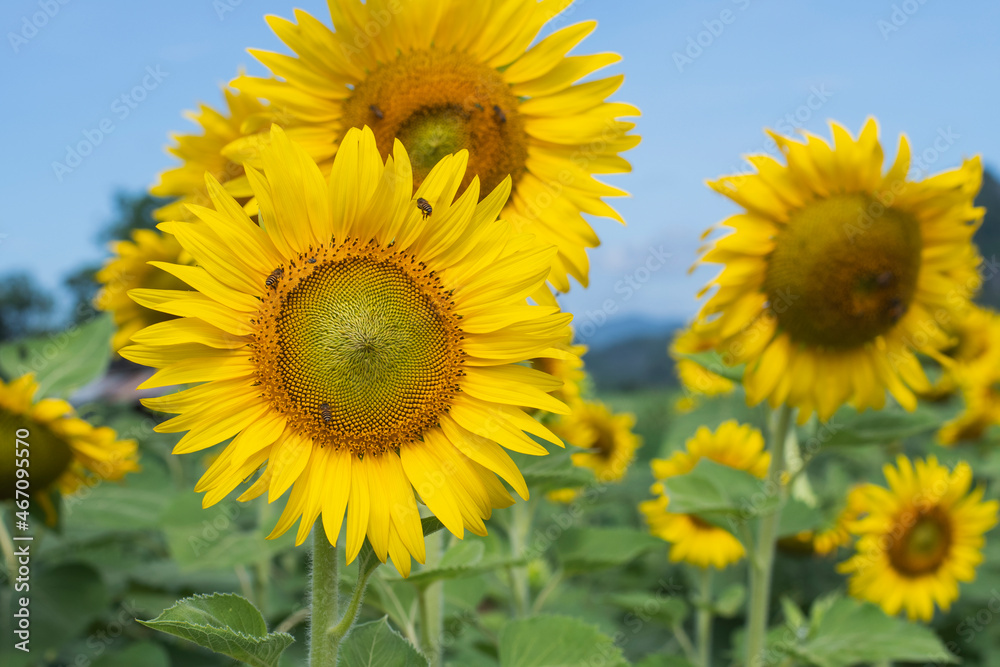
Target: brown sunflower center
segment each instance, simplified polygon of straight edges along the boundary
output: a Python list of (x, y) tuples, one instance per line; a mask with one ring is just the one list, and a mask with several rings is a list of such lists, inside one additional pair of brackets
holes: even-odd
[(344, 127), (371, 127), (383, 158), (391, 154), (394, 137), (398, 138), (406, 148), (412, 164), (415, 189), (441, 158), (462, 149), (469, 150), (469, 166), (461, 187), (466, 188), (475, 174), (479, 176), (484, 197), (509, 174), (516, 180), (524, 172), (527, 155), (527, 139), (522, 118), (517, 111), (519, 102), (497, 70), (469, 60), (463, 53), (443, 53), (433, 49), (398, 56), (396, 60), (381, 65), (357, 86), (344, 108)]
[(262, 304), (255, 343), (255, 359), (263, 395), (288, 418), (293, 428), (322, 445), (347, 446), (358, 454), (384, 452), (419, 437), (423, 431), (435, 425), (456, 394), (464, 354), (459, 343), (461, 335), (449, 293), (442, 288), (439, 277), (409, 255), (369, 244), (365, 246), (352, 242), (307, 253), (273, 273)]
[(24, 447), (17, 447), (15, 436), (19, 429), (27, 429), (30, 436), (21, 439), (28, 443), (30, 474), (30, 485), (26, 491), (30, 493), (42, 491), (47, 488), (67, 470), (73, 459), (73, 452), (65, 440), (43, 425), (35, 423), (23, 415), (13, 413), (0, 407), (0, 433), (4, 434), (4, 439), (0, 446), (0, 500), (14, 499), (17, 486), (17, 461), (24, 458), (15, 456), (15, 451)]
[(908, 310), (914, 297), (921, 261), (921, 236), (918, 222), (908, 213), (883, 207), (866, 194), (837, 195), (809, 204), (793, 214), (775, 239), (775, 247), (769, 257), (764, 287), (780, 324), (797, 343), (842, 348), (859, 346), (889, 331)]
[(937, 570), (948, 555), (951, 543), (951, 524), (945, 512), (938, 507), (922, 514), (889, 548), (889, 558), (894, 570), (906, 576), (915, 577)]

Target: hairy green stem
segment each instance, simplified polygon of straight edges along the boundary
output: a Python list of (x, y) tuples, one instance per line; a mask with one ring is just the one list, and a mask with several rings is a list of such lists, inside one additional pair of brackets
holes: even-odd
[(750, 565), (750, 594), (747, 625), (746, 662), (747, 667), (756, 667), (765, 647), (772, 573), (777, 535), (782, 506), (786, 494), (782, 479), (785, 468), (785, 446), (792, 420), (794, 409), (784, 404), (771, 415), (768, 447), (771, 457), (767, 481), (778, 489), (779, 501), (775, 509), (759, 519), (757, 533)]
[[(418, 589), (418, 594), (421, 640), (421, 645), (430, 667), (441, 667), (443, 658), (442, 643), (444, 612), (444, 594), (443, 581), (437, 581)], [(441, 559), (443, 548), (443, 534), (439, 531), (426, 536), (425, 540), (426, 548), (426, 558), (425, 567), (430, 568), (436, 567)]]
[[(531, 531), (533, 507), (529, 501), (515, 503), (513, 508), (509, 534), (512, 556), (516, 560), (522, 559), (526, 555), (527, 542)], [(526, 616), (531, 605), (529, 584), (527, 568), (525, 565), (517, 565), (507, 569), (510, 574), (513, 594), (517, 616), (521, 617)]]
[(699, 571), (699, 593), (700, 597), (696, 621), (699, 664), (703, 667), (711, 667), (712, 627), (713, 623), (712, 602), (712, 571), (708, 566)]
[[(369, 568), (363, 563), (359, 563), (359, 573), (344, 615), (336, 626), (328, 629), (327, 635), (334, 644), (334, 657), (341, 642), (347, 636), (357, 620), (369, 579), (377, 566)], [(330, 663), (331, 667), (337, 663)]]
[(309, 641), (309, 667), (336, 667), (339, 643), (329, 632), (336, 622), (339, 612), (339, 565), (336, 547), (330, 543), (324, 531), (317, 528), (313, 533), (313, 551), (310, 599), (311, 603), (311, 611)]

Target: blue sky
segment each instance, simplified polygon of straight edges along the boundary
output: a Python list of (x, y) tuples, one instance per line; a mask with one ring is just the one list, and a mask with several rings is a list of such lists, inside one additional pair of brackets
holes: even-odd
[[(909, 135), (916, 154), (927, 150), (932, 171), (957, 165), (965, 155), (982, 154), (988, 165), (1000, 166), (1000, 101), (996, 68), (1000, 60), (1000, 3), (985, 0), (949, 4), (943, 0), (853, 0), (836, 3), (748, 0), (691, 1), (579, 0), (549, 30), (583, 19), (597, 19), (600, 25), (577, 52), (617, 51), (625, 60), (607, 71), (624, 71), (627, 80), (616, 97), (643, 109), (638, 128), (643, 143), (628, 154), (635, 171), (609, 179), (633, 195), (615, 203), (628, 222), (626, 229), (604, 219), (594, 222), (604, 246), (592, 252), (591, 289), (575, 288), (563, 301), (581, 322), (601, 320), (600, 310), (667, 318), (691, 316), (697, 305), (693, 295), (711, 273), (686, 274), (705, 228), (734, 211), (733, 205), (704, 187), (705, 179), (742, 169), (741, 155), (770, 149), (761, 128), (799, 126), (824, 133), (827, 119), (836, 119), (856, 132), (867, 115), (877, 116), (891, 152), (901, 131)], [(284, 48), (262, 20), (266, 13), (288, 16), (298, 6), (329, 22), (324, 2), (316, 0), (182, 0), (171, 2), (56, 0), (6, 0), (0, 8), (0, 82), (5, 95), (0, 186), (5, 211), (0, 220), (0, 271), (27, 269), (52, 289), (74, 268), (107, 255), (94, 236), (111, 217), (114, 190), (146, 188), (173, 161), (163, 150), (170, 132), (192, 129), (180, 113), (199, 102), (220, 103), (219, 86), (232, 78), (239, 66), (262, 73), (245, 48)], [(52, 166), (66, 161), (67, 148), (89, 137), (96, 147), (68, 172)]]

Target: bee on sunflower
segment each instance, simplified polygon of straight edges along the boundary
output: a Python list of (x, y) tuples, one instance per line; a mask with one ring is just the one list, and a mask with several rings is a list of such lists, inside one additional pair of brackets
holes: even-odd
[[(580, 83), (581, 79), (621, 59), (616, 54), (566, 55), (597, 26), (591, 21), (568, 26), (534, 43), (544, 25), (570, 4), (570, 0), (488, 0), (471, 4), (464, 0), (417, 0), (405, 3), (351, 0), (329, 4), (333, 30), (302, 10), (295, 10), (295, 21), (268, 16), (270, 26), (295, 55), (250, 50), (270, 70), (274, 78), (240, 76), (232, 85), (283, 110), (282, 125), (301, 142), (315, 161), (327, 166), (350, 128), (372, 127), (381, 156), (388, 157), (397, 138), (406, 147), (412, 163), (414, 184), (417, 188), (443, 156), (464, 149), (470, 153), (463, 186), (478, 176), (486, 194), (510, 175), (513, 192), (501, 215), (518, 229), (533, 234), (539, 246), (556, 246), (549, 283), (560, 292), (570, 289), (569, 276), (587, 286), (589, 267), (586, 249), (598, 246), (598, 237), (582, 213), (624, 221), (604, 199), (627, 194), (596, 179), (595, 175), (628, 172), (632, 167), (619, 154), (637, 145), (640, 139), (630, 133), (635, 124), (620, 118), (640, 115), (635, 106), (606, 100), (623, 84), (622, 74)], [(234, 141), (226, 150), (252, 153), (261, 142), (261, 134)], [(552, 301), (540, 290), (535, 298)]]
[[(553, 355), (571, 318), (554, 307), (529, 305), (525, 298), (545, 283), (555, 248), (541, 248), (497, 218), (511, 190), (508, 178), (482, 199), (476, 177), (458, 197), (469, 157), (465, 151), (443, 158), (414, 193), (408, 153), (399, 141), (383, 162), (373, 131), (353, 129), (344, 137), (327, 180), (308, 154), (275, 125), (262, 155), (263, 173), (248, 165), (246, 171), (259, 212), (259, 226), (210, 173), (205, 179), (214, 208), (191, 207), (198, 221), (161, 223), (197, 261), (197, 267), (167, 267), (188, 281), (192, 291), (134, 290), (129, 294), (140, 304), (177, 317), (139, 332), (120, 354), (133, 361), (160, 369), (142, 387), (199, 383), (178, 393), (143, 401), (148, 408), (179, 415), (157, 426), (159, 432), (186, 432), (173, 452), (195, 452), (233, 438), (197, 484), (206, 506), (216, 503), (265, 466), (239, 499), (247, 500), (267, 493), (270, 502), (291, 491), (271, 537), (281, 535), (298, 520), (297, 543), (303, 542), (319, 517), (331, 545), (346, 525), (346, 558), (353, 561), (366, 537), (382, 563), (389, 557), (402, 574), (409, 575), (411, 557), (423, 563), (425, 551), (415, 493), (453, 535), (484, 534), (493, 509), (515, 502), (497, 476), (527, 499), (525, 480), (505, 449), (539, 456), (548, 452), (527, 433), (561, 446), (561, 440), (520, 408), (525, 407), (561, 414), (569, 409), (546, 392), (559, 385), (551, 376), (523, 365), (527, 360)], [(415, 202), (422, 197), (433, 205), (433, 219), (425, 218)]]
[(931, 387), (916, 353), (936, 354), (950, 339), (942, 327), (968, 308), (971, 295), (965, 277), (974, 274), (979, 259), (971, 240), (984, 212), (972, 204), (983, 177), (979, 157), (965, 160), (959, 168), (920, 180), (910, 180), (910, 147), (904, 136), (892, 166), (883, 172), (883, 154), (875, 121), (869, 118), (856, 140), (842, 126), (832, 123), (833, 145), (809, 133), (801, 143), (771, 132), (786, 163), (762, 154), (747, 158), (757, 171), (748, 175), (723, 177), (709, 185), (745, 209), (721, 223), (735, 231), (710, 243), (700, 262), (724, 265), (722, 271), (700, 294), (714, 289), (699, 313), (699, 323), (718, 339), (716, 348), (728, 363), (745, 365), (743, 380), (748, 402), (797, 407), (800, 424), (815, 413), (825, 421), (845, 402), (859, 409), (882, 409), (888, 391), (905, 409), (914, 410), (917, 394)]

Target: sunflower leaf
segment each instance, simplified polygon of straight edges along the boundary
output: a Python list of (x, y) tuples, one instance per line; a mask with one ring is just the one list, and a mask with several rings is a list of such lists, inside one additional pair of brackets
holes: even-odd
[(920, 403), (914, 412), (909, 412), (899, 406), (876, 411), (858, 412), (852, 408), (847, 407), (839, 411), (812, 436), (806, 435), (802, 438), (803, 448), (809, 451), (817, 447), (857, 446), (885, 444), (936, 430), (956, 415), (961, 406), (959, 401), (940, 407)]
[(559, 558), (567, 572), (571, 573), (592, 571), (626, 564), (642, 554), (655, 549), (665, 547), (665, 542), (647, 533), (627, 528), (606, 528), (588, 527), (567, 529), (557, 540), (556, 545)]
[(340, 659), (338, 664), (342, 667), (380, 667), (384, 666), (401, 667), (426, 667), (427, 661), (407, 640), (390, 627), (385, 616), (379, 620), (358, 625), (350, 633), (340, 649)]
[(580, 665), (597, 664), (613, 667), (621, 667), (628, 664), (613, 640), (595, 627), (575, 618), (559, 616), (536, 616), (508, 622), (501, 630), (499, 636), (499, 661), (501, 667), (576, 667)]
[(669, 511), (681, 514), (693, 514), (710, 523), (725, 528), (739, 536), (740, 524), (766, 514), (772, 513), (781, 501), (776, 485), (757, 478), (748, 472), (735, 469), (708, 459), (701, 459), (689, 473), (664, 480), (665, 493), (669, 499)]
[(678, 357), (689, 360), (703, 367), (705, 370), (730, 380), (738, 382), (742, 380), (744, 369), (744, 365), (728, 366), (723, 363), (721, 355), (713, 351), (702, 352), (686, 354), (679, 354)]
[(891, 661), (943, 664), (959, 662), (943, 645), (934, 632), (925, 626), (908, 622), (903, 619), (887, 616), (878, 606), (848, 598), (837, 598), (813, 605), (811, 624), (807, 635), (793, 646), (781, 641), (774, 647), (817, 667), (845, 667), (863, 663), (867, 664)]
[(103, 314), (79, 325), (75, 325), (63, 331), (0, 345), (0, 373), (10, 380), (32, 372), (39, 384), (37, 397), (69, 397), (72, 393), (102, 376), (107, 368), (111, 357), (110, 343), (114, 328), (110, 315)]
[(244, 662), (254, 667), (277, 667), (280, 655), (294, 640), (291, 635), (284, 633), (268, 633), (265, 621), (259, 611), (246, 598), (233, 594), (214, 594), (205, 596), (199, 595), (181, 600), (152, 620), (138, 622), (149, 627), (185, 639), (210, 650)]

